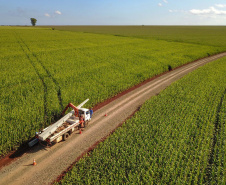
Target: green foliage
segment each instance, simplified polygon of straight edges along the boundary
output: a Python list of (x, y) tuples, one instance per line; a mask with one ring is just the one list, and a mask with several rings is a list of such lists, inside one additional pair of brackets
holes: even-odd
[(38, 20), (34, 18), (30, 18), (32, 26), (35, 26), (37, 21)]
[(225, 172), (226, 166), (226, 153), (225, 155), (226, 149), (226, 128), (225, 124), (226, 120), (226, 89), (225, 91), (222, 97), (221, 96), (221, 101), (218, 107), (218, 111), (216, 119), (215, 126), (213, 141), (212, 149), (210, 155), (208, 168), (206, 170), (207, 175), (206, 180), (207, 181), (211, 182), (211, 184), (225, 184), (226, 180)]
[(210, 63), (196, 70), (170, 86), (157, 96), (147, 101), (137, 113), (112, 135), (95, 149), (89, 156), (80, 160), (59, 184), (225, 184), (225, 121), (226, 113), (225, 109), (226, 101), (226, 58)]
[(119, 37), (133, 37), (142, 39), (159, 40), (165, 40), (171, 42), (192, 43), (202, 45), (208, 45), (224, 47), (225, 51), (226, 36), (225, 31), (226, 33), (226, 26), (55, 26), (55, 29), (72, 31), (88, 33), (107, 34), (113, 35)]
[(148, 78), (169, 70), (169, 67), (174, 68), (181, 65), (206, 56), (221, 52), (223, 47), (203, 45), (190, 43), (170, 42), (164, 40), (148, 39), (132, 37), (117, 37), (110, 35), (86, 33), (53, 30), (51, 28), (17, 27), (0, 27), (1, 40), (0, 57), (0, 118), (1, 122), (0, 126), (1, 142), (0, 155), (4, 154), (10, 150), (16, 149), (19, 145), (34, 136), (35, 131), (45, 127), (51, 123), (53, 119), (58, 117), (65, 106), (70, 102), (77, 105), (89, 97), (90, 99), (86, 106), (91, 107), (100, 102)]

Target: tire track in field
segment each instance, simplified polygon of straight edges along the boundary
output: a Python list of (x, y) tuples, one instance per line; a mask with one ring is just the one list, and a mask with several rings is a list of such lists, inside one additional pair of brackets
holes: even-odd
[(226, 94), (226, 88), (225, 91), (224, 91), (217, 108), (216, 118), (214, 128), (213, 140), (212, 142), (211, 151), (210, 151), (208, 164), (205, 171), (206, 174), (205, 183), (209, 184), (210, 182), (211, 184), (211, 175), (214, 164), (214, 158), (215, 148), (217, 141), (217, 136), (219, 135), (221, 128), (221, 126), (219, 122), (220, 120), (220, 114), (222, 107), (223, 101)]
[[(31, 52), (32, 54), (37, 60), (41, 65), (45, 71), (48, 75), (48, 77), (52, 80), (55, 85), (57, 91), (57, 95), (59, 103), (61, 109), (64, 109), (63, 103), (62, 103), (61, 88), (59, 84), (55, 78), (53, 77), (49, 71), (38, 58), (33, 52)], [(24, 43), (27, 47), (29, 49), (27, 45)]]
[(23, 40), (15, 33), (15, 36), (18, 40), (17, 41), (22, 50), (26, 56), (28, 60), (33, 67), (35, 71), (35, 72), (41, 81), (42, 85), (43, 85), (44, 95), (43, 101), (44, 111), (44, 115), (43, 119), (45, 123), (46, 122), (47, 114), (47, 86), (44, 80), (44, 78), (39, 71), (35, 65), (34, 62), (29, 55), (25, 50), (21, 41)]
[(55, 78), (54, 78), (50, 72), (44, 65), (41, 60), (39, 60), (36, 54), (32, 52), (28, 46), (24, 41), (24, 39), (23, 41), (21, 37), (20, 39), (21, 41), (28, 50), (36, 60), (42, 67), (48, 76), (53, 82), (55, 85), (57, 91), (57, 95), (59, 103), (61, 107), (61, 109), (65, 108), (63, 106), (61, 94), (61, 89), (59, 84)]
[(59, 84), (55, 78), (54, 78), (50, 72), (44, 65), (41, 60), (40, 61), (36, 54), (32, 52), (28, 46), (22, 39), (23, 38), (20, 38), (22, 42), (24, 45), (36, 60), (42, 67), (48, 76), (53, 82), (55, 85), (57, 91), (57, 95), (59, 103), (59, 104), (61, 107), (61, 109), (65, 108), (63, 106), (61, 94), (61, 89)]
[[(46, 75), (42, 76), (38, 69), (38, 68), (35, 64), (34, 60), (39, 64), (46, 74), (49, 79), (54, 83), (54, 87), (56, 88), (58, 101), (61, 109), (65, 108), (64, 107), (62, 101), (61, 87), (60, 86), (56, 79), (54, 78), (50, 72), (44, 65), (42, 61), (38, 58), (36, 54), (32, 52), (28, 46), (20, 36), (15, 34), (18, 39), (18, 42), (23, 51), (27, 57), (29, 61), (35, 70), (36, 73), (42, 82), (44, 89), (44, 107), (45, 116), (44, 114), (45, 119), (44, 120), (48, 119), (47, 118), (47, 101), (48, 87), (44, 80), (45, 76)], [(29, 53), (30, 53), (32, 57), (30, 57)], [(33, 61), (32, 59), (33, 57)]]

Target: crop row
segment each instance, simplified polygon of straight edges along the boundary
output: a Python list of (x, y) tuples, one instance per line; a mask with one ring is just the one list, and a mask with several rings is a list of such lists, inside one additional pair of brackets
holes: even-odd
[(96, 148), (92, 153), (80, 160), (59, 184), (225, 184), (225, 120), (226, 114), (225, 110), (226, 100), (225, 92), (226, 78), (226, 58), (210, 63), (200, 68), (174, 83), (157, 96), (152, 98), (143, 105), (139, 112), (136, 113), (134, 117), (129, 120), (113, 134)]
[(33, 137), (35, 132), (51, 123), (55, 118), (59, 118), (59, 116), (64, 107), (70, 102), (76, 105), (88, 98), (91, 100), (85, 106), (90, 107), (146, 79), (168, 70), (199, 58), (220, 52), (221, 48), (212, 46), (191, 44), (187, 43), (160, 41), (147, 39), (148, 40), (131, 37), (117, 37), (109, 35), (70, 32), (47, 29), (29, 28), (5, 27), (0, 29), (2, 47), (0, 49), (0, 97), (1, 113), (0, 118), (1, 122), (0, 127), (0, 155), (17, 148), (22, 143)]

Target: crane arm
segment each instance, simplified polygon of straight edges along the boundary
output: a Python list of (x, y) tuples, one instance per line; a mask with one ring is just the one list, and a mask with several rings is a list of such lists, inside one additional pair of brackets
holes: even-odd
[(73, 109), (75, 113), (75, 115), (78, 115), (79, 111), (78, 108), (71, 103), (69, 103), (65, 108), (62, 113), (63, 116), (69, 107), (73, 108)]

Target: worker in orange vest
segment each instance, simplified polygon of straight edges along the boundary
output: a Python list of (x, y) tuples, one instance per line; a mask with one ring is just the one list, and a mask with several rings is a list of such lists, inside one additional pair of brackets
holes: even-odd
[(84, 128), (84, 120), (83, 116), (80, 116), (79, 118), (80, 128)]

